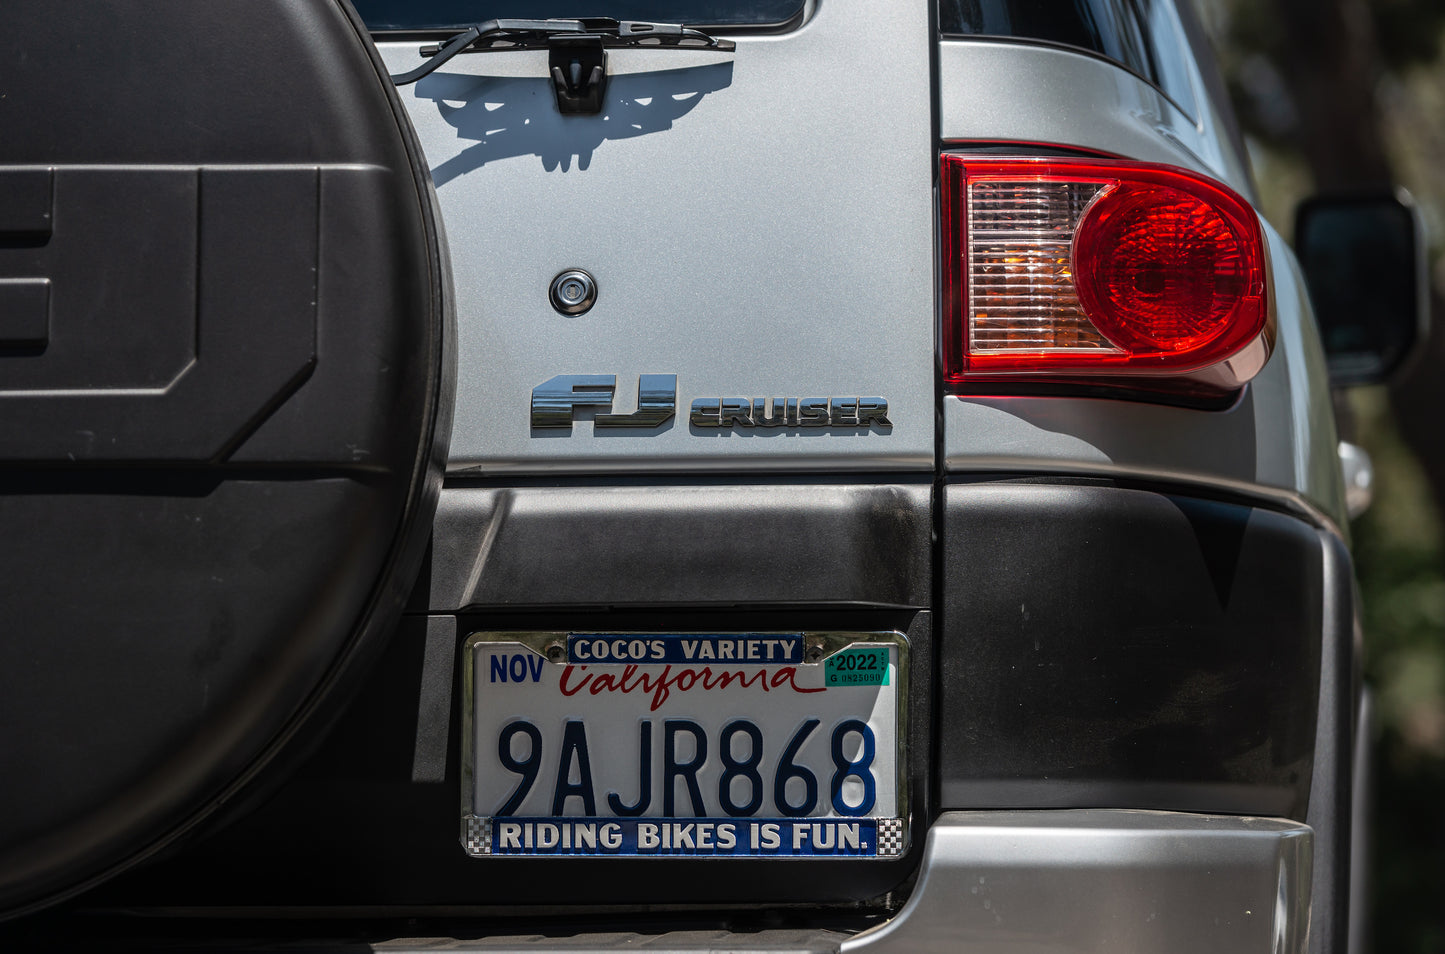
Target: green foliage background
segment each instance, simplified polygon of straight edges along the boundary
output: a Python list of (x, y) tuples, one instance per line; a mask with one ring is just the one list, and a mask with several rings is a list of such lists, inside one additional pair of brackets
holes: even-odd
[(1409, 954), (1445, 951), (1445, 749), (1445, 577), (1442, 573), (1441, 524), (1429, 487), (1411, 453), (1396, 433), (1385, 397), (1379, 389), (1356, 396), (1361, 437), (1377, 463), (1377, 504), (1356, 523), (1354, 547), (1363, 603), (1366, 681), (1374, 688), (1378, 718), (1373, 784), (1374, 845), (1371, 859), (1373, 913), (1369, 929), (1373, 951)]

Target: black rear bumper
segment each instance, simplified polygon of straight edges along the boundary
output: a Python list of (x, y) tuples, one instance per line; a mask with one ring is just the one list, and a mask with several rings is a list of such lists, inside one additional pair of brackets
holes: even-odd
[[(106, 888), (107, 902), (275, 908), (389, 906), (392, 910), (470, 912), (520, 924), (550, 911), (626, 907), (629, 926), (649, 920), (635, 905), (768, 911), (766, 924), (824, 927), (861, 909), (885, 913), (901, 902), (933, 821), (950, 810), (1101, 808), (1282, 816), (1316, 824), (1316, 874), (1326, 873), (1343, 845), (1337, 817), (1318, 830), (1340, 790), (1339, 758), (1315, 765), (1339, 721), (1329, 714), (1349, 705), (1349, 568), (1339, 540), (1298, 518), (1250, 506), (1112, 486), (1013, 481), (865, 484), (802, 480), (761, 484), (593, 485), (581, 480), (550, 486), (449, 488), (439, 510), (431, 559), (389, 653), (322, 747), (259, 808), (179, 855)], [(478, 630), (751, 631), (776, 628), (898, 629), (909, 634), (913, 670), (909, 771), (915, 791), (912, 851), (898, 862), (837, 862), (553, 859), (497, 862), (467, 859), (457, 842), (459, 734), (456, 652), (465, 635)]]
[(1345, 556), (1336, 539), (1298, 519), (1250, 506), (1106, 486), (993, 483), (948, 486), (944, 493), (938, 763), (943, 808), (1135, 808), (1304, 817), (1309, 797), (1323, 643), (1342, 636), (1326, 591)]

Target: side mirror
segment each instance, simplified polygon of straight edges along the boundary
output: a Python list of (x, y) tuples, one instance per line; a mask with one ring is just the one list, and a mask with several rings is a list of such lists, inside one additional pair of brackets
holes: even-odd
[(1295, 245), (1321, 332), (1332, 384), (1338, 386), (1378, 383), (1390, 378), (1426, 337), (1429, 319), (1423, 227), (1417, 210), (1406, 194), (1376, 194), (1312, 197), (1301, 204), (1296, 212)]

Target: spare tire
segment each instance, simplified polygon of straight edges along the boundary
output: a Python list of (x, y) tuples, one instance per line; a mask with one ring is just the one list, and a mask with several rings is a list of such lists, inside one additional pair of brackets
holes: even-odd
[(154, 0), (135, 5), (98, 0), (8, 0), (0, 9), (0, 626), (0, 912), (17, 913), (74, 892), (156, 849), (217, 806), (317, 713), (394, 624), (425, 548), (445, 457), (452, 387), (444, 353), (451, 293), (431, 181), (403, 110), (361, 23), (343, 0)]

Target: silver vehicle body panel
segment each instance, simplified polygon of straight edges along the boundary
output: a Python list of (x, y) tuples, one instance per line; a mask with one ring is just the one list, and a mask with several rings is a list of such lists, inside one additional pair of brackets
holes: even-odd
[[(760, 471), (922, 471), (934, 463), (935, 139), (930, 114), (928, 4), (833, 0), (790, 34), (739, 37), (737, 53), (614, 50), (608, 112), (598, 117), (562, 117), (554, 107), (540, 51), (462, 56), (410, 89), (406, 104), (430, 159), (450, 236), (459, 300), (459, 373), (449, 471), (454, 474)], [(1078, 473), (1165, 479), (1276, 498), (1344, 525), (1332, 424), (1322, 390), (1322, 359), (1290, 252), (1270, 233), (1279, 332), (1275, 357), (1230, 411), (1203, 411), (1125, 400), (975, 396), (944, 399), (942, 456), (950, 472)], [(1030, 44), (973, 39), (938, 41), (938, 131), (945, 142), (1052, 144), (1187, 166), (1248, 192), (1249, 182), (1190, 63), (1197, 121), (1140, 77), (1098, 58)], [(677, 415), (659, 428), (593, 431), (591, 410), (580, 410), (571, 429), (533, 430), (528, 417), (532, 389), (558, 374), (617, 375), (613, 413), (633, 411), (639, 374), (677, 374)], [(693, 398), (864, 395), (887, 397), (892, 429), (697, 428), (686, 421)], [(586, 316), (562, 317), (547, 303), (548, 282), (569, 266), (586, 268), (598, 279), (598, 303)], [(810, 64), (857, 62), (859, 49), (888, 49), (888, 70), (837, 69), (824, 82)], [(380, 45), (391, 70), (417, 64), (416, 40)]]
[[(1204, 107), (1197, 122), (1152, 85), (1119, 66), (1099, 58), (1054, 48), (1024, 43), (971, 39), (939, 42), (939, 131), (944, 140), (1020, 143), (1042, 143), (1183, 166), (1213, 175), (1244, 195), (1251, 193), (1249, 174), (1230, 148), (1215, 110)], [(1188, 65), (1198, 104), (1208, 107), (1197, 68), (1191, 59)]]
[[(1224, 411), (1200, 410), (1132, 400), (971, 396), (944, 399), (944, 461), (948, 471), (1092, 474), (1204, 484), (1226, 492), (1262, 496), (1310, 512), (1341, 529), (1347, 525), (1324, 357), (1293, 253), (1266, 222), (1277, 337), (1273, 357), (1232, 408)], [(940, 43), (940, 127), (944, 140), (1035, 142), (1063, 145), (1186, 167), (1217, 177), (1243, 193), (1250, 191), (1247, 175), (1221, 135), (1218, 118), (1207, 108), (1196, 123), (1155, 88), (1122, 68), (1088, 56), (1027, 44), (971, 40)]]
[[(1097, 58), (1024, 43), (933, 39), (927, 1), (828, 0), (802, 28), (782, 36), (739, 36), (737, 54), (614, 52), (611, 116), (561, 118), (553, 106), (540, 52), (460, 57), (406, 100), (436, 178), (452, 244), (460, 305), (459, 374), (451, 475), (661, 474), (647, 485), (578, 481), (510, 488), (456, 480), (439, 510), (431, 607), (721, 602), (740, 590), (760, 600), (926, 604), (920, 560), (893, 578), (845, 577), (774, 591), (739, 571), (723, 577), (667, 573), (667, 566), (705, 566), (711, 553), (763, 551), (794, 515), (833, 505), (850, 515), (816, 540), (830, 554), (866, 554), (876, 518), (892, 513), (921, 555), (929, 510), (926, 478), (874, 487), (757, 477), (733, 486), (669, 484), (669, 473), (931, 471), (939, 460), (947, 476), (1045, 474), (1143, 480), (1266, 500), (1340, 529), (1345, 513), (1323, 356), (1292, 252), (1267, 227), (1276, 333), (1274, 357), (1228, 410), (1109, 398), (946, 396), (936, 394), (936, 149), (1058, 146), (1184, 166), (1252, 191), (1192, 62), (1195, 118), (1135, 74)], [(930, 828), (917, 883), (897, 916), (842, 943), (843, 952), (888, 951), (1305, 951), (1309, 930), (1314, 831), (1286, 820), (1127, 810), (944, 812)], [(694, 397), (877, 394), (889, 398), (892, 433), (702, 430), (688, 426), (686, 409)], [(555, 434), (529, 428), (531, 389), (558, 374), (618, 375), (613, 413), (628, 413), (639, 374), (677, 374), (677, 416), (656, 431), (594, 432), (589, 411)], [(628, 534), (659, 544), (655, 561), (584, 577), (550, 552), (570, 545), (582, 558)], [(597, 276), (599, 302), (585, 317), (560, 318), (546, 302), (551, 277), (573, 266)], [(381, 45), (393, 72), (417, 65), (416, 41)]]
[(1036, 954), (1151, 952), (1190, 954), (1222, 951), (1303, 954), (1309, 930), (1312, 832), (1307, 826), (1282, 820), (1153, 812), (1089, 810), (1082, 811), (956, 812), (942, 814), (929, 831), (918, 883), (904, 908), (889, 922), (844, 941), (842, 954), (901, 951), (920, 954), (966, 950), (972, 954), (1027, 951)]
[[(449, 471), (498, 473), (746, 469), (789, 470), (928, 470), (934, 463), (934, 254), (930, 7), (925, 2), (878, 4), (836, 0), (790, 34), (738, 37), (737, 53), (613, 50), (606, 111), (600, 116), (560, 116), (545, 74), (546, 53), (464, 55), (402, 93), (433, 170), (450, 240), (458, 303), (458, 384)], [(531, 389), (558, 374), (618, 375), (615, 413), (632, 411), (640, 373), (677, 374), (678, 415), (658, 429), (593, 433), (589, 410), (570, 431), (534, 432), (528, 419)], [(686, 409), (695, 397), (877, 396), (888, 399), (891, 430), (690, 428)], [(563, 318), (548, 303), (547, 287), (558, 271), (583, 267), (598, 280), (598, 303), (583, 317)], [(415, 41), (380, 44), (387, 66), (396, 73), (420, 63)], [(861, 51), (887, 49), (888, 70), (859, 69)]]

